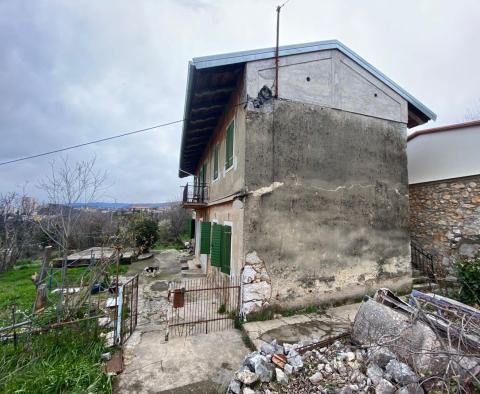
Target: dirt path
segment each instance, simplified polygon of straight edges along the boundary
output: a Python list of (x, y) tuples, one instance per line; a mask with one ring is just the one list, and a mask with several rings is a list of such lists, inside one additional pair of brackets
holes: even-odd
[[(229, 381), (249, 350), (243, 344), (241, 334), (237, 329), (187, 337), (170, 337), (169, 341), (164, 341), (167, 325), (168, 299), (168, 281), (181, 277), (180, 261), (189, 257), (185, 254), (172, 249), (155, 254), (154, 258), (132, 264), (126, 276), (132, 276), (139, 272), (139, 312), (137, 328), (124, 347), (125, 370), (117, 379), (115, 393), (169, 393), (173, 394), (190, 393), (208, 393), (225, 392)], [(155, 277), (146, 276), (143, 271), (146, 266), (158, 266), (159, 270)]]

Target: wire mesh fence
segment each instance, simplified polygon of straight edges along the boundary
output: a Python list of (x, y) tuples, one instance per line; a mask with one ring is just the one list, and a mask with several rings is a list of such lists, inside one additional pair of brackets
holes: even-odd
[(168, 322), (168, 335), (177, 336), (187, 336), (202, 333), (206, 333), (233, 328), (238, 317), (240, 306), (240, 278), (236, 277), (218, 276), (176, 281), (170, 283), (169, 298), (171, 304)]

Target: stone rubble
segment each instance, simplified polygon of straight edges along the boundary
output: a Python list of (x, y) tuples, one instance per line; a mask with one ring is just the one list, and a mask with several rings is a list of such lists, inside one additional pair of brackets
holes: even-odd
[[(227, 391), (230, 394), (248, 393), (263, 394), (286, 393), (357, 394), (405, 394), (410, 393), (423, 394), (424, 392), (420, 384), (420, 379), (407, 364), (400, 362), (390, 350), (382, 346), (368, 347), (357, 347), (351, 344), (349, 339), (345, 338), (334, 342), (328, 346), (313, 349), (303, 352), (299, 349), (311, 343), (304, 342), (300, 343), (279, 345), (276, 340), (262, 345), (260, 351), (255, 351), (247, 355), (241, 367), (236, 373)], [(283, 368), (271, 362), (273, 354), (283, 354), (288, 361)]]

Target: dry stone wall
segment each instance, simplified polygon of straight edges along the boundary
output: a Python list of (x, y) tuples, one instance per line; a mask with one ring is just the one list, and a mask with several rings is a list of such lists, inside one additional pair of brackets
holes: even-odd
[(438, 268), (451, 269), (454, 262), (466, 258), (472, 258), (480, 254), (480, 175), (438, 182), (434, 182), (410, 185), (409, 189), (410, 201), (410, 229), (411, 239), (425, 250), (433, 254)]
[(265, 264), (258, 256), (256, 252), (254, 251), (246, 255), (244, 268), (242, 272), (242, 283), (241, 287), (242, 295), (242, 313), (245, 317), (250, 313), (258, 311), (268, 306), (271, 296), (272, 291), (270, 278), (267, 272)]

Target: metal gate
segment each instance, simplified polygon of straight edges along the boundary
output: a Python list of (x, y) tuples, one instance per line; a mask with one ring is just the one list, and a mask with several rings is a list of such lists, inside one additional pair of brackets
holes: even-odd
[(205, 333), (233, 328), (239, 315), (240, 303), (240, 278), (218, 276), (194, 279), (187, 279), (171, 282), (168, 297), (171, 304), (169, 314), (167, 335), (180, 336), (186, 336), (201, 333)]
[(122, 346), (128, 339), (131, 336), (137, 325), (138, 317), (138, 281), (139, 277), (138, 274), (128, 280), (118, 288), (118, 305), (116, 309), (115, 318), (114, 343)]

